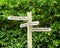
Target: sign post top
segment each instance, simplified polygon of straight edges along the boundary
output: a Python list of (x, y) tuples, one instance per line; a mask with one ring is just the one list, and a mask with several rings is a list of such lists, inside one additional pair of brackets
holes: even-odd
[(28, 12), (27, 14), (32, 14), (32, 12)]

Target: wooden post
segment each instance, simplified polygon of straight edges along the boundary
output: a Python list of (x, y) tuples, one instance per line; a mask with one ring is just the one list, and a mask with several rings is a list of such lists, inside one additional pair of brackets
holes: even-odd
[(32, 13), (30, 12), (27, 13), (28, 19), (27, 30), (27, 48), (32, 48), (32, 25), (29, 24), (32, 22)]

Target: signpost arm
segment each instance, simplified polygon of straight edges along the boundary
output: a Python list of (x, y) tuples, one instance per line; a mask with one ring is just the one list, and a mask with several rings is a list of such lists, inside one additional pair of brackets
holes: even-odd
[(30, 12), (27, 13), (28, 18), (28, 22), (27, 29), (27, 44), (28, 42), (27, 48), (32, 48), (32, 25), (29, 24), (32, 22), (32, 13)]

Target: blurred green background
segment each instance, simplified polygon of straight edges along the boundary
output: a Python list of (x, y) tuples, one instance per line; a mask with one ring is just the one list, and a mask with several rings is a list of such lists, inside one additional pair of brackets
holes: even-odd
[(31, 11), (32, 13), (32, 17), (33, 21), (38, 21), (41, 23), (37, 26), (34, 27), (51, 27), (52, 30), (49, 32), (36, 32), (32, 33), (33, 37), (32, 35), (33, 40), (32, 38), (33, 42), (32, 41), (33, 45), (33, 48), (60, 48), (60, 0), (0, 0), (0, 48), (27, 48), (27, 28), (21, 28), (19, 27), (21, 23), (25, 23), (24, 22), (26, 23), (28, 21), (18, 21), (8, 20), (7, 17), (11, 15), (14, 16), (26, 16), (27, 14), (27, 12)]

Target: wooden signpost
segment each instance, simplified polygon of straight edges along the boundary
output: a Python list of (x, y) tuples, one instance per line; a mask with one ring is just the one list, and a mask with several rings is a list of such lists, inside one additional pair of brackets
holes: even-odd
[(27, 13), (27, 17), (24, 17), (20, 16), (22, 17), (16, 16), (9, 16), (8, 19), (11, 20), (27, 20), (27, 23), (21, 24), (20, 27), (27, 27), (27, 48), (32, 48), (32, 31), (40, 32), (41, 31), (51, 31), (51, 28), (41, 28), (43, 27), (39, 28), (33, 28), (32, 26), (40, 24), (39, 23), (39, 21), (36, 21), (32, 22), (32, 14), (33, 13), (29, 12)]

